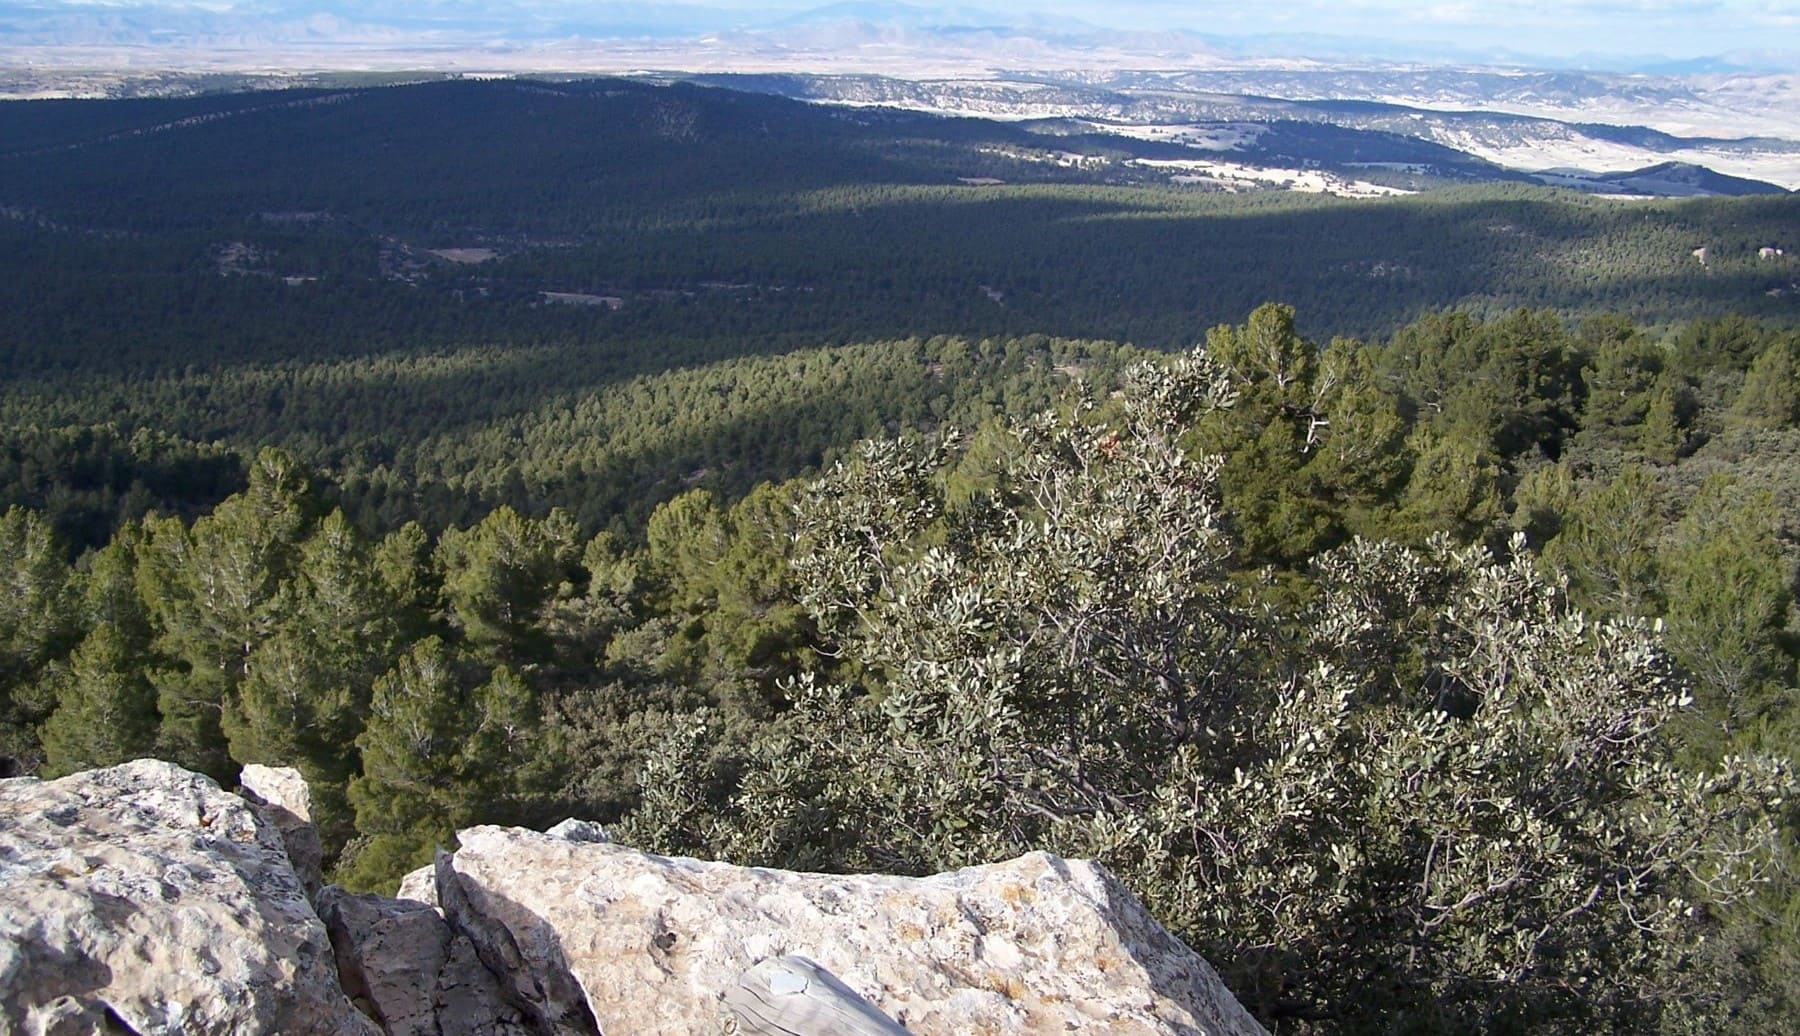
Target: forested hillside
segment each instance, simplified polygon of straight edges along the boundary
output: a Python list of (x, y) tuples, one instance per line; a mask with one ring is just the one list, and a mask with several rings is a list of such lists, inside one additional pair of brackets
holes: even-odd
[(296, 765), (309, 778), (337, 879), (386, 886), (466, 825), (595, 817), (641, 847), (794, 867), (930, 871), (1042, 847), (1106, 861), (1278, 1032), (1777, 1030), (1800, 1009), (1800, 889), (1794, 869), (1800, 413), (1794, 198), (1626, 204), (1511, 187), (1358, 202), (1126, 183), (1131, 166), (1039, 162), (1018, 128), (806, 107), (690, 86), (479, 83), (95, 105), (0, 105), (0, 349), (0, 755), (10, 770), (52, 774), (153, 753), (228, 779), (245, 762)]
[[(1629, 204), (1519, 187), (1464, 188), (1377, 202), (1280, 193), (1220, 194), (1127, 163), (1120, 142), (1038, 136), (1019, 126), (870, 110), (835, 110), (715, 89), (613, 82), (463, 82), (155, 100), (0, 103), (1, 424), (42, 430), (102, 426), (249, 452), (274, 444), (345, 483), (349, 513), (369, 533), (417, 517), (434, 530), (504, 503), (529, 514), (564, 505), (585, 528), (637, 529), (650, 505), (693, 483), (736, 496), (760, 479), (793, 475), (872, 431), (944, 418), (977, 419), (1007, 391), (1035, 406), (1053, 381), (1112, 346), (1053, 345), (1041, 338), (1183, 349), (1206, 328), (1281, 297), (1318, 333), (1382, 335), (1436, 307), (1496, 316), (1523, 305), (1578, 315), (1612, 310), (1652, 327), (1730, 313), (1790, 324), (1800, 303), (1800, 198)], [(620, 420), (651, 393), (709, 400), (681, 425)], [(810, 371), (752, 415), (742, 408), (791, 353)], [(936, 354), (970, 352), (1000, 375), (977, 384)]]
[[(104, 432), (19, 435), (8, 491), (38, 494), (0, 523), (9, 594), (4, 623), (6, 750), (16, 765), (56, 773), (152, 752), (226, 777), (246, 761), (292, 763), (308, 774), (340, 880), (382, 886), (470, 822), (544, 822), (569, 812), (615, 822), (637, 844), (786, 865), (927, 871), (1041, 845), (1107, 859), (1188, 939), (1226, 965), (1236, 990), (1279, 1029), (1764, 1026), (1791, 1010), (1795, 905), (1785, 763), (1795, 744), (1794, 514), (1800, 514), (1800, 337), (1736, 321), (1694, 324), (1665, 344), (1614, 318), (1567, 328), (1550, 314), (1424, 317), (1381, 343), (1307, 342), (1275, 306), (1213, 331), (1196, 357), (1115, 367), (1119, 352), (1054, 343), (893, 347), (938, 374), (992, 387), (992, 397), (894, 394), (927, 439), (875, 437), (820, 480), (765, 483), (736, 501), (695, 488), (654, 509), (638, 539), (586, 534), (562, 509), (530, 518), (504, 506), (434, 534), (411, 522), (372, 539), (333, 505), (357, 494), (273, 449), (257, 454), (242, 477), (215, 451)], [(780, 409), (787, 386), (854, 352), (793, 357), (730, 390)], [(107, 526), (108, 508), (177, 510), (124, 523), (71, 566), (72, 541)], [(659, 392), (699, 403), (709, 382), (673, 379), (626, 397), (654, 412)], [(970, 418), (957, 435), (934, 403)], [(1372, 1003), (1356, 992), (1377, 981), (1392, 995)], [(226, 498), (201, 508), (183, 490)]]

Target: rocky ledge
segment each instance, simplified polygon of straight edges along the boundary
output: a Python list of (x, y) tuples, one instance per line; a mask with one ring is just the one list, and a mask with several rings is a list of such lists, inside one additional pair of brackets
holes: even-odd
[[(460, 849), (406, 880), (397, 898), (354, 895), (329, 885), (314, 892), (304, 787), (277, 770), (249, 773), (243, 799), (180, 767), (148, 760), (52, 781), (0, 780), (0, 1033), (381, 1033), (431, 1036), (760, 1032), (964, 1034), (1246, 1034), (1262, 1032), (1204, 961), (1171, 936), (1100, 866), (1045, 854), (924, 878), (802, 874), (651, 855), (614, 844), (596, 825), (569, 821), (546, 833), (484, 826), (459, 833)], [(781, 1016), (819, 1018), (818, 1027), (792, 1031), (767, 1019)]]

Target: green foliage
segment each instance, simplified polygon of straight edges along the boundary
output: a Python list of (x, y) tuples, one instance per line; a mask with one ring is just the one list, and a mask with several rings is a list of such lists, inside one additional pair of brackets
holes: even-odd
[(343, 879), (354, 887), (394, 876), (394, 871), (385, 869), (390, 859), (405, 859), (412, 867), (428, 861), (433, 847), (448, 844), (458, 820), (467, 820), (474, 804), (464, 792), (462, 748), (476, 728), (453, 658), (444, 643), (434, 636), (411, 646), (392, 669), (374, 683), (369, 721), (355, 742), (362, 758), (362, 774), (350, 782), (348, 795), (356, 811), (358, 831), (369, 840), (343, 868)]
[(60, 545), (73, 552), (103, 546), (117, 529), (135, 523), (151, 510), (193, 518), (244, 486), (244, 465), (239, 458), (218, 447), (187, 442), (143, 427), (126, 437), (116, 428), (103, 425), (51, 428), (28, 425), (0, 430), (0, 508), (23, 505), (42, 514), (53, 524)]
[(501, 665), (483, 679), (442, 641), (432, 636), (409, 647), (392, 669), (375, 681), (368, 722), (356, 739), (363, 772), (349, 782), (348, 799), (354, 808), (360, 840), (350, 846), (339, 872), (343, 882), (357, 888), (378, 887), (428, 860), (434, 847), (449, 846), (458, 827), (530, 814), (527, 804), (554, 784), (563, 763), (557, 743), (544, 738), (543, 716), (534, 695), (516, 673)]
[(94, 629), (74, 650), (62, 679), (56, 710), (42, 724), (44, 771), (48, 776), (59, 776), (81, 770), (114, 765), (154, 754), (158, 726), (157, 693), (142, 671), (142, 652), (114, 629), (103, 625)]
[(1461, 543), (1482, 538), (1492, 529), (1502, 512), (1500, 463), (1486, 448), (1459, 436), (1439, 434), (1424, 426), (1414, 432), (1408, 447), (1417, 458), (1398, 501), (1398, 510), (1388, 531), (1400, 540), (1417, 544), (1442, 531)]
[(150, 680), (157, 686), (162, 725), (158, 743), (158, 754), (227, 781), (234, 773), (222, 720), (260, 647), (278, 631), (288, 602), (280, 591), (290, 579), (311, 516), (310, 473), (286, 455), (272, 449), (261, 452), (252, 465), (248, 487), (187, 528), (176, 519), (148, 520), (137, 572), (138, 587), (157, 630)]
[(1676, 337), (1673, 343), (1673, 356), (1676, 367), (1685, 372), (1697, 374), (1716, 369), (1745, 371), (1762, 350), (1762, 336), (1754, 323), (1738, 312), (1712, 319), (1691, 321)]
[(1800, 424), (1800, 344), (1785, 342), (1763, 350), (1750, 365), (1742, 390), (1730, 414), (1730, 420), (1737, 425), (1762, 428), (1778, 428)]
[(1743, 896), (1760, 873), (1734, 853), (1774, 841), (1772, 805), (1789, 785), (1785, 770), (1765, 764), (1730, 764), (1718, 775), (1698, 776), (1669, 765), (1667, 728), (1684, 691), (1642, 626), (1595, 624), (1567, 610), (1522, 560), (1496, 566), (1480, 551), (1414, 554), (1361, 541), (1319, 561), (1320, 597), (1304, 620), (1311, 636), (1288, 678), (1232, 720), (1226, 739), (1248, 760), (1225, 774), (1216, 748), (1182, 755), (1157, 801), (1150, 874), (1139, 878), (1216, 958), (1239, 961), (1239, 989), (1269, 1015), (1325, 1020), (1332, 1029), (1528, 1030), (1641, 1026), (1671, 989), (1663, 961), (1700, 945), (1706, 930), (1689, 916), (1694, 897), (1715, 903)]
[(1519, 310), (1501, 319), (1479, 323), (1465, 313), (1430, 314), (1400, 330), (1384, 351), (1383, 363), (1410, 406), (1438, 430), (1480, 445), (1506, 459), (1535, 451), (1554, 459), (1577, 424), (1584, 397), (1582, 352), (1554, 312)]
[(53, 662), (68, 651), (72, 637), (78, 636), (69, 572), (48, 524), (35, 513), (14, 506), (0, 516), (0, 580), (4, 580), (4, 593), (0, 593), (0, 756), (29, 770), (43, 757), (35, 728), (56, 705), (48, 679)]
[(41, 727), (47, 773), (64, 774), (83, 769), (110, 765), (153, 754), (160, 720), (156, 691), (145, 670), (153, 633), (150, 618), (136, 590), (137, 551), (142, 541), (135, 528), (128, 528), (101, 550), (87, 557), (78, 578), (82, 585), (78, 614), (85, 636), (69, 657), (67, 669), (58, 675), (56, 709)]
[(313, 796), (315, 823), (328, 852), (334, 852), (353, 834), (353, 821), (345, 787), (360, 765), (352, 746), (368, 716), (373, 681), (393, 662), (403, 625), (392, 600), (374, 576), (366, 548), (339, 511), (324, 518), (302, 546), (292, 582), (282, 590), (282, 628), (256, 646), (246, 663), (246, 674), (222, 714), (222, 724), (234, 762), (294, 766), (306, 777)]
[(1588, 433), (1602, 433), (1615, 429), (1629, 429), (1643, 424), (1651, 405), (1651, 394), (1664, 367), (1665, 359), (1662, 349), (1640, 336), (1634, 334), (1624, 337), (1607, 337), (1594, 344), (1590, 365), (1581, 372), (1587, 400), (1582, 423)]
[[(1429, 313), (1382, 343), (1310, 342), (1287, 307), (1266, 306), (1209, 334), (1210, 350), (1151, 363), (1123, 345), (1029, 337), (903, 339), (829, 348), (723, 337), (672, 345), (657, 328), (557, 345), (577, 325), (537, 312), (545, 342), (304, 362), (242, 360), (147, 377), (49, 379), (0, 390), (0, 421), (51, 405), (54, 428), (88, 405), (132, 426), (168, 420), (180, 433), (19, 432), (17, 498), (47, 510), (0, 518), (12, 611), (0, 614), (7, 748), (16, 765), (52, 773), (154, 751), (229, 779), (248, 761), (299, 766), (343, 880), (381, 890), (465, 825), (592, 816), (638, 845), (819, 868), (937, 869), (1042, 846), (1102, 858), (1229, 973), (1236, 989), (1279, 1029), (1687, 1029), (1788, 1017), (1794, 887), (1770, 874), (1768, 798), (1785, 778), (1741, 753), (1796, 747), (1794, 575), (1800, 432), (1779, 406), (1784, 333), (1744, 321), (1670, 335), (1671, 347), (1625, 321)], [(222, 434), (244, 448), (276, 438), (299, 449), (253, 456), (186, 444)], [(821, 480), (765, 482), (823, 464)], [(103, 547), (92, 527), (124, 521)]]
[(795, 506), (801, 491), (798, 484), (763, 485), (721, 514), (702, 491), (687, 494), (658, 509), (648, 529), (645, 556), (650, 579), (663, 590), (668, 615), (683, 628), (659, 666), (666, 673), (681, 672), (713, 686), (746, 680), (744, 707), (757, 713), (780, 679), (793, 675), (811, 656), (812, 623), (795, 602), (797, 593), (788, 560), (796, 533)]
[(1206, 353), (1231, 373), (1237, 395), (1236, 405), (1214, 411), (1195, 431), (1200, 448), (1223, 457), (1221, 484), (1247, 560), (1292, 566), (1362, 530), (1385, 523), (1395, 490), (1405, 482), (1412, 459), (1396, 397), (1381, 387), (1366, 351), (1353, 341), (1338, 339), (1322, 350), (1298, 335), (1292, 308), (1270, 304), (1256, 309), (1243, 326), (1216, 326), (1207, 335)]
[(1792, 601), (1776, 531), (1779, 523), (1770, 498), (1744, 495), (1725, 480), (1709, 484), (1690, 503), (1684, 517), (1671, 528), (1658, 558), (1670, 649), (1696, 679), (1708, 717), (1715, 717), (1722, 734), (1741, 738), (1794, 707), (1795, 660), (1782, 646)]
[(1679, 379), (1666, 372), (1658, 376), (1646, 403), (1646, 410), (1639, 430), (1638, 447), (1649, 459), (1663, 463), (1672, 463), (1689, 451), (1692, 440), (1691, 426), (1697, 407), (1690, 391)]
[(1594, 488), (1572, 500), (1561, 518), (1560, 534), (1542, 550), (1545, 559), (1569, 574), (1572, 595), (1581, 606), (1601, 613), (1647, 617), (1658, 613), (1657, 539), (1666, 524), (1660, 504), (1660, 491), (1653, 476), (1645, 468), (1628, 467), (1603, 488)]
[(950, 509), (934, 473), (954, 464), (944, 450), (906, 441), (873, 442), (811, 489), (794, 564), (802, 596), (849, 681), (804, 676), (790, 688), (795, 710), (751, 746), (733, 796), (721, 802), (701, 725), (685, 728), (646, 763), (645, 806), (625, 828), (637, 837), (790, 865), (933, 871), (1041, 847), (1103, 858), (1169, 922), (1223, 966), (1234, 988), (1268, 1020), (1345, 1029), (1638, 1027), (1682, 988), (1680, 962), (1702, 945), (1711, 923), (1692, 906), (1740, 901), (1764, 878), (1780, 800), (1792, 783), (1782, 762), (1735, 759), (1704, 775), (1675, 765), (1672, 725), (1688, 694), (1645, 623), (1590, 620), (1570, 609), (1521, 552), (1498, 564), (1480, 547), (1456, 552), (1440, 536), (1423, 553), (1359, 540), (1313, 561), (1310, 594), (1297, 604), (1240, 585), (1220, 500), (1218, 461), (1189, 457), (1181, 437), (1259, 386), (1201, 352), (1170, 365), (1139, 368), (1109, 424), (1086, 412), (1016, 421), (997, 489)]
[(712, 582), (713, 571), (721, 562), (727, 547), (725, 522), (711, 493), (704, 490), (692, 490), (673, 499), (658, 509), (646, 526), (646, 558), (656, 579), (679, 595), (666, 602), (671, 611), (697, 612), (709, 609), (713, 603)]
[(548, 649), (541, 629), (545, 609), (563, 592), (578, 551), (578, 532), (568, 517), (558, 510), (541, 520), (524, 518), (508, 507), (500, 507), (470, 529), (447, 531), (437, 544), (436, 557), (443, 570), (443, 591), (454, 621), (472, 647), (493, 659), (512, 662), (541, 658)]

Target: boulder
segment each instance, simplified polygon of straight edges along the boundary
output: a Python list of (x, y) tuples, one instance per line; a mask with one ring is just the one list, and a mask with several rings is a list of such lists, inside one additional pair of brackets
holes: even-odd
[(650, 855), (607, 843), (493, 826), (461, 831), (458, 853), (438, 859), (436, 896), (453, 928), (467, 931), (491, 969), (531, 976), (532, 984), (515, 995), (532, 1001), (552, 1031), (660, 1034), (717, 1034), (725, 1014), (721, 1000), (750, 968), (773, 957), (803, 956), (916, 1036), (959, 1036), (963, 1034), (1252, 1034), (1264, 1031), (1223, 986), (1211, 966), (1163, 929), (1113, 877), (1097, 865), (1036, 852), (1013, 861), (922, 878), (801, 874)]
[(436, 908), (438, 904), (436, 889), (436, 869), (434, 865), (427, 865), (409, 873), (402, 878), (396, 894), (397, 899), (417, 902)]
[(352, 894), (336, 886), (325, 886), (318, 898), (318, 910), (336, 950), (339, 974), (345, 991), (377, 1021), (388, 1036), (532, 1036), (522, 1014), (503, 999), (497, 979), (482, 965), (468, 937), (455, 933), (432, 906), (409, 900)]
[(545, 833), (485, 826), (460, 833), (461, 849), (408, 876), (397, 900), (324, 887), (310, 900), (288, 852), (315, 846), (304, 785), (292, 771), (247, 769), (244, 801), (178, 766), (147, 760), (52, 781), (0, 780), (0, 1034), (331, 1034), (407, 1036), (590, 1036), (628, 1034), (957, 1034), (1249, 1034), (1262, 1032), (1204, 961), (1171, 936), (1103, 868), (1046, 854), (924, 878), (801, 874), (650, 855), (611, 843), (599, 825), (569, 820)]
[(279, 832), (291, 863), (310, 897), (321, 888), (322, 846), (313, 823), (310, 789), (301, 774), (294, 768), (251, 764), (243, 767), (239, 780), (241, 793)]
[[(520, 1011), (539, 1036), (600, 1036), (601, 1031), (582, 990), (556, 944), (555, 933), (545, 927), (513, 926), (487, 912), (495, 901), (457, 880), (449, 853), (438, 852), (435, 862), (436, 894), (439, 910), (454, 932), (468, 940), (481, 964), (498, 979), (500, 998)], [(607, 1029), (612, 1032), (650, 1032), (650, 1029)], [(650, 1015), (658, 1005), (650, 1004)]]
[(277, 830), (238, 797), (224, 793), (211, 780), (163, 762), (145, 760), (47, 782), (26, 778), (0, 781), (0, 1032), (133, 1032), (139, 1034), (376, 1034), (377, 1028), (343, 996), (325, 927), (314, 913)]

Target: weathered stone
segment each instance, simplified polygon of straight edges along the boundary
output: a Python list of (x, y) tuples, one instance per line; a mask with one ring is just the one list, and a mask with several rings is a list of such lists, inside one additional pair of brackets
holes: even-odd
[(123, 1029), (105, 1005), (83, 1001), (71, 996), (62, 996), (34, 1010), (28, 1019), (25, 1036), (117, 1036)]
[(343, 989), (392, 1036), (528, 1036), (519, 1012), (503, 1001), (497, 979), (482, 966), (466, 938), (455, 934), (432, 906), (408, 900), (352, 894), (336, 886), (326, 886), (318, 896), (318, 911), (331, 935)]
[[(767, 958), (796, 954), (811, 958), (916, 1036), (966, 1034), (1249, 1034), (1262, 1032), (1205, 961), (1166, 932), (1116, 880), (1096, 865), (1036, 852), (1014, 861), (919, 879), (800, 874), (649, 855), (611, 844), (576, 841), (515, 829), (484, 827), (463, 831), (456, 856), (438, 861), (438, 893), (452, 924), (481, 930), (503, 950), (482, 954), (491, 967), (516, 958), (522, 970), (541, 976), (573, 974), (603, 1033), (716, 1034), (723, 1018), (720, 998), (746, 969)], [(574, 994), (558, 991), (552, 977), (539, 992), (547, 1004)]]
[(0, 1033), (127, 1031), (143, 1034), (360, 1034), (372, 1036), (379, 1030), (342, 995), (326, 930), (315, 915), (276, 831), (239, 798), (222, 792), (211, 780), (166, 763), (144, 760), (49, 782), (26, 778), (0, 782)]
[(611, 838), (602, 825), (595, 822), (570, 818), (557, 823), (545, 832), (547, 836), (577, 842), (604, 843), (610, 842)]
[[(555, 939), (555, 933), (544, 926), (515, 928), (494, 910), (505, 907), (505, 898), (490, 895), (480, 887), (458, 881), (450, 854), (439, 851), (435, 863), (438, 906), (453, 931), (467, 938), (480, 962), (499, 980), (500, 998), (518, 1009), (540, 1036), (599, 1036), (602, 1032)], [(654, 1030), (610, 1029), (615, 1032)]]
[(396, 893), (396, 898), (422, 903), (437, 908), (436, 877), (435, 866), (428, 865), (408, 873), (402, 879)]
[(736, 1021), (738, 1033), (749, 1036), (787, 1036), (793, 1034), (848, 1036), (912, 1036), (828, 971), (804, 956), (791, 955), (766, 959), (746, 970), (722, 995), (724, 1005)]
[(318, 893), (322, 880), (322, 847), (313, 823), (310, 789), (301, 774), (291, 767), (271, 767), (251, 763), (242, 768), (239, 780), (240, 789), (247, 802), (258, 808), (280, 833), (291, 864), (310, 896)]
[(924, 879), (796, 874), (652, 856), (611, 844), (599, 825), (569, 820), (544, 834), (494, 827), (464, 831), (459, 852), (407, 877), (398, 900), (322, 889), (315, 917), (285, 847), (307, 843), (309, 798), (291, 770), (246, 773), (256, 807), (173, 765), (145, 761), (56, 781), (0, 781), (0, 1034), (376, 1033), (374, 1018), (391, 1036), (596, 1036), (600, 1033), (715, 1034), (730, 1015), (754, 1032), (909, 1032), (916, 1035), (1260, 1033), (1206, 963), (1171, 937), (1103, 869), (1043, 854)]

